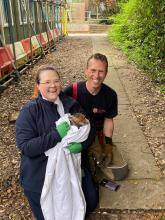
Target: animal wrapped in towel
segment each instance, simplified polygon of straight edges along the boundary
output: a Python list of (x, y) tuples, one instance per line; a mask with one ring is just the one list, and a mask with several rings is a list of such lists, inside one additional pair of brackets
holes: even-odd
[(76, 113), (72, 115), (69, 115), (69, 120), (72, 126), (73, 125), (74, 125), (78, 127), (78, 128), (88, 123), (88, 121), (85, 116), (84, 114), (80, 113)]

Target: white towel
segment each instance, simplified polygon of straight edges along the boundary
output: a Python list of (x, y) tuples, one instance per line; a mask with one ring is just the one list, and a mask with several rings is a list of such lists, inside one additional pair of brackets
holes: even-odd
[[(41, 206), (45, 220), (83, 220), (85, 215), (86, 208), (86, 204), (81, 185), (81, 154), (72, 154), (67, 148), (68, 144), (72, 142), (82, 142), (86, 140), (89, 134), (90, 129), (90, 125), (89, 123), (79, 128), (72, 125), (67, 135), (63, 138), (61, 142), (59, 143), (53, 148), (49, 150), (45, 153), (48, 158), (44, 184), (42, 191), (41, 198)], [(66, 121), (70, 123), (68, 118), (69, 114), (66, 114), (58, 120), (56, 124)]]

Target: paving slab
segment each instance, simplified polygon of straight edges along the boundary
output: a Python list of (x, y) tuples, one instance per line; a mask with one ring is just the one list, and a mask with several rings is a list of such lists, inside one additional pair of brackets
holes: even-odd
[(100, 187), (100, 208), (105, 209), (165, 209), (165, 179), (161, 179), (161, 176), (159, 168), (156, 165), (154, 158), (143, 133), (139, 124), (138, 123), (129, 99), (127, 88), (125, 88), (120, 80), (119, 74), (122, 70), (123, 61), (117, 60), (114, 66), (114, 60), (119, 58), (116, 55), (111, 53), (107, 36), (96, 36), (92, 35), (91, 37), (93, 45), (93, 53), (99, 52), (104, 54), (108, 57), (109, 65), (109, 71), (107, 75), (105, 83), (109, 85), (115, 89), (118, 95), (119, 107), (119, 115), (115, 119), (115, 129), (114, 133), (113, 140), (122, 152), (124, 156), (128, 162), (129, 169), (129, 173), (128, 177), (124, 180), (118, 182), (121, 186), (117, 192), (113, 192), (103, 187)]
[(128, 180), (117, 182), (121, 185), (120, 186), (119, 190), (116, 192), (110, 191), (104, 187), (100, 187), (100, 208), (103, 209), (127, 209), (131, 210), (138, 209), (154, 209), (161, 210), (165, 208), (164, 202), (165, 196), (165, 192), (164, 188), (165, 184), (165, 179), (160, 180), (144, 179), (140, 179), (138, 180)]

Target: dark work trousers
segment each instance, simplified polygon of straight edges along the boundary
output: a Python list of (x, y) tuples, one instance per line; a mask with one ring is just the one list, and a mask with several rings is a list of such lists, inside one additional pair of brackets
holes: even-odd
[(94, 210), (97, 206), (99, 198), (99, 194), (96, 186), (94, 182), (90, 172), (88, 168), (89, 167), (83, 167), (82, 183), (82, 187), (84, 194), (86, 202), (87, 207), (86, 212), (87, 216), (90, 212), (94, 211)]
[(24, 192), (27, 198), (31, 208), (34, 215), (37, 220), (44, 220), (44, 218), (41, 207), (40, 203), (40, 199), (41, 195), (40, 193), (33, 192), (25, 190), (24, 191)]

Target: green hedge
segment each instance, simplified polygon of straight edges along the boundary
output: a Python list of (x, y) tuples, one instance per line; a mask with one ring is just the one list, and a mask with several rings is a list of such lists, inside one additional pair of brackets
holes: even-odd
[(156, 0), (130, 0), (126, 3), (123, 3), (121, 7), (120, 13), (114, 17), (114, 23), (112, 26), (112, 30), (109, 34), (109, 38), (114, 41), (116, 45), (117, 45), (125, 51), (130, 59), (147, 71), (151, 78), (160, 82), (165, 82), (165, 0), (154, 1)]

